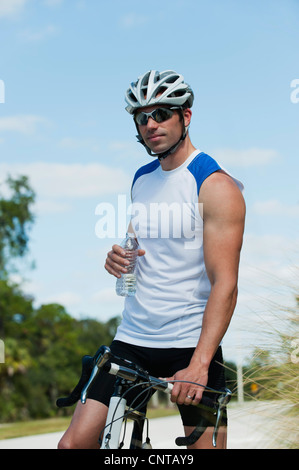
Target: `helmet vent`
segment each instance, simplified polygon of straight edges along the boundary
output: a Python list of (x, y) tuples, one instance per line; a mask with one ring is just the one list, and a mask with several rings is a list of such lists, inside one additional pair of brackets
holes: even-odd
[(184, 77), (176, 72), (169, 70), (161, 72), (150, 70), (138, 78), (137, 82), (131, 84), (131, 86), (127, 91), (126, 97), (127, 105), (126, 109), (130, 114), (134, 114), (136, 110), (143, 107), (163, 104), (166, 105), (184, 107), (192, 107), (194, 96), (192, 89), (184, 81)]

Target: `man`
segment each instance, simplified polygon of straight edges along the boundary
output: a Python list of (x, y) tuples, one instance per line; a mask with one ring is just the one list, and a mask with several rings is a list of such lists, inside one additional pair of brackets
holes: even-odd
[[(228, 327), (236, 304), (239, 260), (244, 229), (245, 207), (241, 184), (222, 169), (216, 161), (193, 146), (188, 131), (192, 116), (193, 92), (182, 76), (172, 71), (149, 71), (132, 84), (126, 93), (127, 110), (133, 117), (138, 133), (138, 139), (155, 159), (137, 171), (132, 186), (133, 211), (130, 230), (134, 230), (140, 246), (137, 271), (137, 291), (135, 297), (126, 298), (122, 321), (110, 349), (118, 355), (138, 363), (151, 374), (175, 381), (171, 398), (178, 405), (182, 418), (186, 435), (190, 434), (203, 412), (199, 405), (204, 389), (194, 383), (218, 389), (225, 385), (222, 362), (221, 341)], [(61, 448), (97, 446), (98, 432), (104, 426), (112, 385), (111, 378), (101, 377), (93, 388), (85, 405), (78, 404), (70, 427), (60, 443)], [(115, 244), (107, 256), (105, 267), (108, 272), (117, 277), (126, 272), (126, 262), (122, 248)], [(209, 417), (210, 423), (192, 448), (211, 448), (214, 417), (212, 408)], [(226, 421), (224, 420), (217, 441), (217, 448), (226, 448)], [(168, 231), (157, 214), (157, 207), (166, 209), (161, 214), (167, 218)]]

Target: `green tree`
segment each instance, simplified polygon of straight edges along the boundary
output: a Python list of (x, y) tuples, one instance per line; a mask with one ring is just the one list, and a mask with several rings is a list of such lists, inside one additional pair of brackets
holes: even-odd
[[(34, 221), (34, 216), (31, 210), (35, 195), (29, 184), (27, 177), (22, 176), (16, 179), (8, 178), (7, 185), (10, 192), (8, 197), (0, 196), (0, 337), (5, 342), (5, 363), (0, 365), (0, 422), (41, 417), (49, 417), (61, 412), (56, 408), (56, 399), (69, 393), (78, 382), (81, 372), (81, 359), (85, 354), (94, 355), (101, 344), (110, 344), (120, 319), (114, 317), (105, 324), (92, 319), (77, 320), (70, 316), (62, 305), (56, 304), (42, 305), (38, 308), (34, 307), (34, 299), (24, 294), (20, 286), (12, 282), (9, 275), (15, 267), (12, 263), (28, 254), (29, 231)], [(73, 411), (67, 409), (62, 412), (67, 413)]]
[(0, 279), (6, 278), (8, 269), (12, 269), (11, 259), (22, 257), (28, 252), (28, 243), (29, 239), (28, 232), (34, 220), (34, 216), (31, 210), (31, 208), (35, 200), (35, 194), (29, 183), (27, 176), (21, 176), (15, 179), (8, 177), (6, 182), (11, 196), (5, 198), (0, 192)]
[(17, 338), (21, 333), (20, 325), (22, 325), (25, 319), (30, 317), (33, 311), (33, 299), (29, 296), (24, 295), (19, 286), (16, 284), (4, 279), (0, 279), (0, 338), (10, 337)]

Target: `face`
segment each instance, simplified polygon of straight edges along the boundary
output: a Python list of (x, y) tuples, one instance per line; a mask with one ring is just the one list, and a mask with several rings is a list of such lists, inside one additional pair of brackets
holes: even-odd
[[(191, 109), (187, 109), (183, 111), (184, 117), (184, 124), (180, 118), (180, 114), (178, 111), (174, 111), (173, 116), (169, 119), (160, 123), (155, 122), (150, 116), (147, 123), (147, 125), (138, 125), (139, 132), (146, 145), (150, 148), (153, 153), (163, 153), (178, 142), (182, 135), (183, 130), (183, 126), (189, 126), (191, 115)], [(160, 106), (150, 106), (141, 109), (146, 112), (151, 112)]]

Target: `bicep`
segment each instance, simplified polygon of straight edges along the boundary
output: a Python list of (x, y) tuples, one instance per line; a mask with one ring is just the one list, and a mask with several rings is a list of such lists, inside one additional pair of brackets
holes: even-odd
[(207, 273), (212, 284), (219, 280), (229, 283), (237, 283), (239, 261), (243, 238), (245, 215), (245, 205), (243, 197), (240, 191), (233, 181), (223, 175), (215, 175), (203, 189), (201, 196), (203, 204), (203, 232), (204, 254)]

